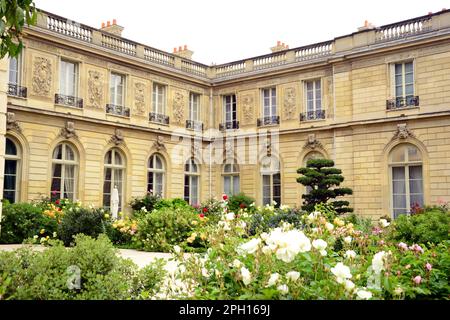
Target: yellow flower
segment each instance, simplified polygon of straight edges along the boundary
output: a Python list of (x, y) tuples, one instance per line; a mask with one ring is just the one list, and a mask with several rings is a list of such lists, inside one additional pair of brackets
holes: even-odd
[(197, 226), (198, 222), (194, 220), (194, 221), (191, 222), (191, 224), (195, 226), (196, 224)]
[(40, 234), (44, 234), (45, 233), (45, 229), (41, 229), (40, 232)]
[(201, 240), (206, 240), (207, 236), (205, 233), (202, 233), (200, 236)]
[(345, 224), (346, 223), (342, 220), (338, 218), (335, 218), (333, 222), (335, 224), (340, 227), (344, 226)]
[(110, 216), (109, 214), (105, 214), (104, 216), (107, 220), (108, 218), (109, 220)]

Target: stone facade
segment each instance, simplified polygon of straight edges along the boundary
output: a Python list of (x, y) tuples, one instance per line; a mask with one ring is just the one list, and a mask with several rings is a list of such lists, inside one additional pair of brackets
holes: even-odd
[[(165, 160), (164, 197), (183, 197), (185, 161), (193, 155), (200, 165), (200, 199), (204, 200), (222, 194), (224, 189), (222, 175), (224, 158), (234, 158), (239, 166), (240, 190), (262, 203), (261, 159), (269, 154), (280, 159), (281, 191), (282, 204), (300, 205), (304, 188), (296, 182), (296, 169), (303, 165), (308, 154), (318, 151), (324, 157), (333, 159), (346, 177), (344, 185), (353, 189), (354, 193), (349, 200), (357, 213), (374, 217), (392, 214), (391, 176), (388, 157), (391, 151), (399, 144), (413, 144), (422, 154), (424, 204), (432, 205), (441, 200), (450, 201), (450, 90), (450, 11), (421, 18), (429, 28), (410, 35), (389, 39), (382, 35), (389, 27), (362, 31), (321, 44), (309, 48), (296, 48), (221, 66), (207, 66), (122, 39), (115, 47), (102, 47), (102, 37), (109, 37), (99, 30), (87, 29), (76, 39), (51, 29), (52, 14), (44, 13), (37, 27), (27, 29), (22, 62), (23, 86), (29, 88), (29, 98), (8, 97), (7, 111), (14, 114), (21, 130), (9, 129), (7, 134), (21, 149), (18, 200), (29, 201), (51, 194), (52, 152), (59, 143), (68, 142), (77, 152), (76, 198), (86, 203), (102, 206), (105, 154), (112, 148), (119, 149), (125, 158), (124, 202), (147, 192), (147, 169), (150, 156), (157, 152)], [(414, 95), (420, 97), (418, 105), (388, 110), (387, 101), (394, 95), (393, 65), (412, 61), (414, 68)], [(82, 109), (53, 103), (53, 96), (58, 93), (60, 59), (67, 59), (77, 63), (79, 76), (78, 95), (84, 102)], [(109, 102), (109, 79), (112, 72), (125, 76), (124, 105), (130, 109), (130, 116), (107, 113), (106, 106)], [(257, 120), (264, 117), (262, 91), (266, 88), (275, 88), (278, 122), (257, 127)], [(223, 99), (224, 95), (236, 95), (239, 129), (219, 131), (219, 124), (224, 122)], [(171, 120), (166, 123), (149, 119), (149, 113), (154, 111), (152, 92), (154, 83), (166, 86), (165, 115)], [(306, 84), (317, 80), (320, 84), (321, 115), (313, 120), (308, 118)], [(186, 130), (191, 94), (198, 94), (203, 131)]]

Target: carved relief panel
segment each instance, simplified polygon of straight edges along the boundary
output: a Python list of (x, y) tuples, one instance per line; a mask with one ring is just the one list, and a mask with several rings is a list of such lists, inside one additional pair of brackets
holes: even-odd
[(284, 88), (283, 92), (282, 103), (282, 109), (281, 111), (283, 120), (293, 120), (297, 118), (297, 107), (298, 95), (296, 86), (293, 84)]
[(187, 104), (188, 100), (187, 96), (187, 92), (183, 90), (175, 89), (177, 90), (172, 91), (172, 113), (173, 123), (184, 126), (185, 124), (187, 108), (188, 108)]
[(144, 117), (147, 115), (148, 111), (149, 100), (151, 96), (148, 90), (148, 83), (140, 79), (132, 79), (132, 114), (137, 116)]
[(55, 59), (49, 56), (37, 54), (33, 54), (31, 60), (31, 89), (32, 95), (51, 98), (54, 93), (53, 85), (54, 83), (54, 77)]
[(256, 118), (255, 114), (256, 110), (256, 92), (252, 91), (254, 92), (244, 92), (239, 94), (238, 103), (239, 106), (241, 106), (241, 116), (242, 124), (245, 125), (251, 125), (256, 123)]
[(104, 109), (106, 105), (105, 101), (106, 97), (106, 74), (103, 70), (95, 68), (91, 68), (87, 67), (87, 93), (86, 106), (97, 109)]

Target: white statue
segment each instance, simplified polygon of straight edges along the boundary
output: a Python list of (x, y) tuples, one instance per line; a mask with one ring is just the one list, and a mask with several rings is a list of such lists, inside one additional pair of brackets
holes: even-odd
[(119, 201), (119, 193), (116, 185), (115, 184), (111, 197), (111, 215), (114, 220), (116, 220), (118, 219)]

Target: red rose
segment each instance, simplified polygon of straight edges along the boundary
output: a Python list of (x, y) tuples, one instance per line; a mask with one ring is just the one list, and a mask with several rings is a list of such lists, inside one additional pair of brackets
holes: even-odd
[(199, 218), (204, 218), (206, 216), (203, 214), (198, 215), (201, 217)]
[(240, 205), (241, 210), (242, 209), (246, 208), (246, 204), (242, 203)]
[(228, 197), (225, 193), (223, 196), (223, 200), (226, 201), (228, 200)]
[(208, 212), (208, 208), (206, 207), (204, 207), (203, 210), (204, 213), (207, 213)]
[(58, 198), (55, 202), (56, 205), (59, 205), (60, 204), (60, 200)]

